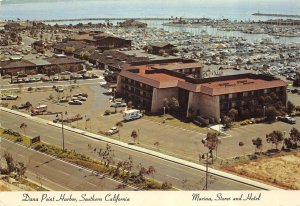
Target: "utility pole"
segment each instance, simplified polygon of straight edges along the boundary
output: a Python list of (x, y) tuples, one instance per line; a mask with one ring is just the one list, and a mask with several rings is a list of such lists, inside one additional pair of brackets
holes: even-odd
[(208, 153), (206, 153), (206, 162), (205, 160), (206, 164), (206, 174), (205, 187), (206, 192), (208, 189)]
[[(63, 153), (65, 151), (64, 136), (64, 121), (63, 112), (58, 112), (56, 116), (58, 119), (58, 114), (60, 114), (62, 119), (61, 118), (62, 126), (62, 133), (63, 147)], [(67, 112), (64, 113), (67, 114)]]
[(202, 161), (204, 158), (206, 167), (205, 182), (205, 189), (207, 192), (208, 188), (208, 157), (209, 153), (204, 153), (203, 155), (202, 153), (201, 157), (199, 153), (199, 162), (202, 158)]

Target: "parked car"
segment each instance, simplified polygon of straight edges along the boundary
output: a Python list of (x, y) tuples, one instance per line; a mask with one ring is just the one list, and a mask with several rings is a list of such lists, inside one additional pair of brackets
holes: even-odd
[(18, 108), (19, 109), (25, 109), (30, 107), (32, 105), (28, 103), (23, 103), (19, 105)]
[(70, 75), (72, 73), (68, 71), (63, 71), (65, 72), (61, 72), (61, 75)]
[(59, 102), (61, 103), (65, 103), (69, 101), (68, 99), (60, 99)]
[(55, 90), (57, 92), (64, 92), (64, 88), (62, 87), (56, 87)]
[(72, 100), (68, 102), (68, 104), (73, 105), (82, 105), (82, 102), (79, 100)]
[(92, 78), (99, 78), (99, 76), (95, 74), (92, 74)]
[(296, 94), (294, 93), (298, 93), (298, 89), (293, 89), (292, 88), (291, 93)]
[(41, 77), (42, 82), (43, 81), (47, 81), (46, 82), (50, 80), (49, 77), (45, 76)]
[(30, 81), (30, 79), (28, 78), (23, 78), (23, 80), (25, 83), (29, 83)]
[(84, 79), (88, 79), (92, 78), (90, 74), (85, 73), (85, 74), (82, 75), (83, 80)]
[(111, 107), (125, 107), (128, 105), (126, 103), (120, 102), (113, 102), (111, 105)]
[(110, 136), (114, 134), (119, 132), (119, 131), (117, 127), (112, 127), (111, 129), (106, 132), (106, 135)]
[(77, 93), (79, 94), (74, 94), (73, 97), (78, 97), (79, 96), (86, 97), (87, 99), (88, 95), (87, 93)]
[(77, 99), (81, 101), (86, 101), (88, 99), (85, 97), (81, 96), (77, 96)]
[(291, 117), (286, 116), (286, 117), (279, 116), (278, 118), (277, 116), (277, 120), (291, 124), (296, 124), (296, 119), (295, 119)]
[(58, 81), (59, 79), (59, 77), (55, 76), (51, 79), (54, 81)]
[(103, 87), (108, 84), (107, 83), (106, 81), (105, 81), (103, 81), (98, 84), (101, 84), (99, 85)]
[(46, 112), (47, 110), (47, 105), (40, 105), (38, 106), (34, 109), (38, 112)]
[(8, 95), (4, 96), (0, 99), (5, 100), (14, 100), (18, 99), (18, 96), (12, 95)]

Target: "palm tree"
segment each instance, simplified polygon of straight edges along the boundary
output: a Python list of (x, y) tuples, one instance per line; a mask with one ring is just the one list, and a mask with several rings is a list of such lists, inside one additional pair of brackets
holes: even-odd
[(135, 144), (135, 142), (138, 136), (138, 134), (136, 130), (133, 130), (131, 134), (132, 139), (133, 138)]
[(255, 152), (259, 149), (261, 153), (262, 143), (262, 139), (260, 137), (256, 137), (258, 138), (252, 140), (252, 142), (255, 147)]
[(27, 124), (23, 123), (19, 126), (21, 127), (19, 128), (24, 130), (24, 135), (25, 133), (25, 129), (27, 128)]
[(119, 141), (120, 139), (120, 128), (123, 127), (123, 123), (120, 121), (118, 122), (114, 125), (118, 128), (119, 132), (118, 131)]
[(212, 164), (213, 162), (213, 150), (216, 150), (216, 158), (217, 156), (217, 150), (218, 146), (221, 142), (217, 136), (217, 134), (215, 133), (208, 132), (207, 135), (207, 137), (201, 141), (205, 147), (207, 147), (209, 150), (210, 155), (212, 159)]

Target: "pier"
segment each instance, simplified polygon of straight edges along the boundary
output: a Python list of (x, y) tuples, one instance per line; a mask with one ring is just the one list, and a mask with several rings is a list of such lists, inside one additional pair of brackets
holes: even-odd
[(282, 14), (275, 14), (261, 13), (257, 12), (259, 13), (254, 13), (251, 15), (258, 16), (268, 16), (272, 17), (270, 16), (275, 17), (281, 17), (296, 18), (300, 18), (300, 15), (296, 15)]

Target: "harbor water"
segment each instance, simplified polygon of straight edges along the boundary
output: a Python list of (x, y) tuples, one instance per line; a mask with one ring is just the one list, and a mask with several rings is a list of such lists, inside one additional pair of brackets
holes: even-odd
[[(224, 1), (218, 0), (211, 1), (205, 0), (187, 0), (183, 1), (175, 0), (167, 0), (163, 1), (159, 0), (145, 0), (141, 1), (135, 0), (114, 0), (110, 1), (98, 0), (5, 0), (0, 1), (0, 20), (15, 20), (19, 19), (24, 20), (62, 19), (83, 18), (97, 18), (101, 17), (106, 18), (120, 17), (125, 18), (161, 17), (165, 18), (176, 17), (181, 17), (222, 19), (226, 18), (231, 20), (244, 21), (275, 19), (277, 17), (255, 16), (251, 15), (256, 12), (268, 13), (291, 14), (299, 14), (300, 8), (300, 0), (276, 0), (272, 1), (244, 0), (228, 0)], [(151, 27), (162, 28), (170, 32), (179, 31), (190, 32), (191, 34), (198, 35), (204, 32), (214, 36), (228, 36), (241, 37), (254, 42), (259, 41), (263, 38), (270, 38), (277, 43), (291, 43), (300, 42), (300, 37), (281, 37), (277, 39), (265, 34), (247, 34), (237, 31), (219, 31), (218, 29), (207, 26), (192, 27), (190, 26), (162, 26), (167, 21), (144, 21)], [(79, 22), (56, 22), (60, 24), (75, 24)], [(95, 23), (100, 21), (92, 21)]]

